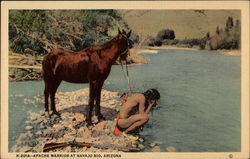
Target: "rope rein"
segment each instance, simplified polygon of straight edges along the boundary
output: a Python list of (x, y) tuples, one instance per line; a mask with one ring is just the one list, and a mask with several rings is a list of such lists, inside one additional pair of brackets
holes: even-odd
[(123, 64), (121, 60), (121, 66), (124, 74), (124, 78), (127, 80), (128, 88), (128, 94), (130, 94), (131, 96), (132, 92), (131, 84), (128, 71), (127, 60), (126, 61), (126, 73), (123, 67)]
[[(129, 76), (128, 68), (127, 64), (128, 66), (127, 61), (127, 56), (125, 61), (126, 67), (126, 74), (123, 67), (123, 63), (122, 60), (120, 61), (121, 65), (124, 75), (125, 79), (127, 80), (128, 88), (128, 92), (127, 92), (129, 96), (130, 94), (131, 96), (132, 92), (131, 84)], [(129, 42), (127, 37), (125, 37), (127, 40), (128, 46), (125, 51), (120, 54), (121, 55), (128, 54), (129, 52)]]

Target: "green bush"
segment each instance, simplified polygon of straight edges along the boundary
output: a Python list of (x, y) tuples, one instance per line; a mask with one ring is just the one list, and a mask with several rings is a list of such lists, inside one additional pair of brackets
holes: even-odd
[(149, 38), (147, 45), (150, 46), (161, 46), (162, 45), (162, 41), (151, 37), (152, 38)]
[(217, 26), (216, 33), (216, 34), (210, 38), (207, 42), (208, 49), (212, 50), (223, 49), (240, 49), (240, 36), (241, 32), (240, 27), (240, 21), (238, 20), (237, 19), (235, 25), (234, 25), (232, 17), (228, 17), (227, 21), (226, 22), (226, 26), (224, 32), (222, 29), (220, 32)]
[(165, 30), (160, 30), (162, 31), (158, 32), (156, 39), (158, 40), (162, 40), (161, 41), (166, 39), (170, 39), (171, 40), (175, 39), (175, 32), (173, 30), (167, 29), (163, 29)]
[[(46, 54), (48, 49), (53, 48), (58, 48), (69, 49), (75, 51), (80, 50), (86, 47), (90, 46), (103, 44), (117, 34), (117, 22), (124, 30), (129, 30), (129, 28), (125, 21), (122, 18), (118, 11), (114, 10), (10, 10), (9, 19), (9, 45), (12, 50), (19, 53), (27, 53), (27, 50), (33, 54), (38, 55), (42, 55)], [(132, 34), (133, 41), (136, 42), (138, 41), (138, 35)]]
[(175, 39), (174, 40), (164, 39), (166, 40), (162, 40), (162, 45), (175, 45), (179, 43), (179, 40)]

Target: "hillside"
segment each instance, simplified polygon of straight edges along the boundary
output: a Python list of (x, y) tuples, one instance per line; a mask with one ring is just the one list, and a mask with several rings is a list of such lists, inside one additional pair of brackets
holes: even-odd
[(154, 36), (161, 30), (166, 28), (173, 29), (175, 32), (176, 39), (193, 38), (199, 38), (204, 37), (207, 32), (210, 32), (211, 35), (215, 34), (216, 28), (218, 25), (221, 29), (225, 27), (225, 23), (229, 15), (235, 19), (240, 19), (240, 11), (234, 10), (204, 10), (206, 11), (198, 10), (120, 10), (121, 15), (132, 30), (142, 38), (148, 36)]

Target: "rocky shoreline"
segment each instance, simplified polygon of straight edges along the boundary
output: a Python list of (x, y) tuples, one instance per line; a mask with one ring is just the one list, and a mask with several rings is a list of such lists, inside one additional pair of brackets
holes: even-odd
[[(113, 134), (113, 131), (116, 123), (115, 119), (117, 112), (119, 109), (120, 101), (119, 96), (117, 92), (113, 92), (102, 90), (101, 105), (101, 111), (107, 120), (97, 123), (97, 118), (94, 116), (92, 119), (93, 123), (95, 123), (92, 128), (88, 128), (85, 123), (85, 116), (87, 105), (88, 92), (88, 88), (84, 89), (71, 92), (60, 92), (56, 94), (56, 102), (58, 111), (61, 113), (61, 117), (53, 116), (50, 118), (47, 116), (42, 116), (42, 112), (36, 113), (32, 112), (28, 112), (29, 120), (24, 123), (26, 123), (25, 132), (21, 134), (16, 141), (15, 145), (11, 148), (11, 152), (43, 152), (43, 148), (45, 144), (50, 143), (69, 143), (73, 141), (84, 143), (91, 143), (97, 145), (113, 145), (114, 147), (103, 148), (89, 147), (90, 148), (85, 147), (77, 148), (79, 147), (66, 146), (62, 148), (51, 150), (51, 152), (120, 152), (124, 151), (119, 147), (128, 148), (136, 148), (140, 150), (143, 150), (145, 146), (143, 145), (142, 141), (133, 141), (121, 135), (117, 136)], [(42, 101), (42, 98), (37, 98), (38, 101)]]
[[(86, 88), (70, 92), (60, 92), (56, 93), (56, 103), (57, 109), (61, 115), (61, 117), (53, 116), (50, 119), (49, 116), (43, 115), (43, 111), (36, 113), (31, 111), (27, 113), (29, 119), (24, 123), (25, 132), (21, 133), (10, 150), (10, 152), (19, 152), (24, 153), (28, 152), (39, 153), (44, 152), (44, 145), (52, 143), (56, 144), (61, 143), (66, 143), (67, 145), (59, 148), (51, 149), (45, 152), (128, 152), (136, 150), (137, 151), (143, 151), (146, 147), (144, 140), (140, 138), (136, 141), (130, 139), (122, 135), (115, 135), (113, 133), (116, 123), (115, 118), (120, 108), (121, 101), (120, 100), (120, 96), (118, 92), (112, 92), (103, 89), (101, 97), (101, 112), (107, 120), (98, 123), (97, 117), (93, 116), (91, 121), (95, 124), (91, 128), (86, 126), (86, 111), (88, 100), (88, 95), (89, 89)], [(166, 147), (164, 151), (160, 147), (163, 143), (159, 141), (155, 141), (146, 146), (150, 146), (152, 152), (159, 152), (163, 151), (167, 152), (177, 152), (178, 150), (173, 147)], [(43, 103), (43, 96), (38, 95), (34, 97), (34, 100), (28, 100), (24, 98), (24, 103), (31, 103), (38, 102)], [(68, 145), (73, 142), (74, 143), (89, 143), (93, 145), (88, 147), (84, 146), (80, 147)]]

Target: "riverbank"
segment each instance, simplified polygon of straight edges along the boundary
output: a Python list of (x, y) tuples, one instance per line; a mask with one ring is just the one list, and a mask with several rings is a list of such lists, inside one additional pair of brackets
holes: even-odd
[(153, 46), (155, 47), (149, 46), (145, 48), (150, 49), (158, 49), (159, 50), (170, 49), (185, 50), (198, 50), (198, 48), (194, 48), (182, 47), (174, 45), (163, 45), (161, 46)]
[[(201, 50), (197, 47), (188, 48), (190, 47), (184, 47), (173, 45), (162, 45), (164, 46), (159, 46), (149, 47), (151, 46), (146, 47), (146, 49), (151, 50), (157, 49), (158, 50), (170, 49), (179, 50)], [(231, 56), (239, 55), (241, 54), (241, 50), (227, 50), (223, 49), (221, 50), (208, 50), (206, 51), (211, 51), (215, 52), (219, 54), (228, 55), (233, 55)]]
[[(61, 119), (54, 115), (50, 120), (48, 116), (42, 116), (43, 111), (38, 113), (32, 112), (28, 112), (29, 120), (25, 122), (25, 132), (21, 134), (16, 141), (15, 145), (11, 148), (11, 152), (43, 152), (44, 144), (53, 143), (69, 143), (73, 141), (80, 143), (89, 143), (93, 145), (89, 147), (78, 147), (66, 146), (59, 148), (50, 150), (50, 152), (119, 152), (128, 151), (136, 149), (140, 151), (145, 147), (141, 141), (134, 141), (122, 135), (114, 135), (113, 133), (116, 122), (115, 119), (118, 109), (119, 111), (120, 100), (118, 92), (111, 92), (106, 90), (102, 90), (101, 103), (101, 112), (107, 120), (97, 123), (97, 117), (92, 117), (92, 121), (95, 125), (91, 128), (86, 127), (86, 112), (88, 100), (88, 88), (75, 91), (69, 92), (58, 92), (56, 95), (56, 105), (57, 109), (61, 114)], [(35, 98), (37, 102), (43, 102), (43, 97), (40, 96)], [(35, 102), (30, 100), (25, 100), (25, 102)]]
[(216, 50), (217, 53), (225, 55), (229, 55), (234, 56), (241, 55), (241, 50)]

